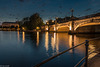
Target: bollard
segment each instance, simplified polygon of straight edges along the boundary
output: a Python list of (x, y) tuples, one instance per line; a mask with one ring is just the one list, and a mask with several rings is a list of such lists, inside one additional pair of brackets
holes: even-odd
[(89, 42), (90, 41), (86, 40), (86, 44), (85, 45), (86, 49), (85, 58), (85, 63), (84, 67), (88, 67), (88, 50)]

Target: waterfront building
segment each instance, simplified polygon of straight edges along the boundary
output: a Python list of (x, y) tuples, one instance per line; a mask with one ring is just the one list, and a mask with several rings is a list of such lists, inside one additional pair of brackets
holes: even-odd
[(1, 26), (2, 26), (2, 30), (19, 30), (19, 24), (15, 22), (3, 22)]

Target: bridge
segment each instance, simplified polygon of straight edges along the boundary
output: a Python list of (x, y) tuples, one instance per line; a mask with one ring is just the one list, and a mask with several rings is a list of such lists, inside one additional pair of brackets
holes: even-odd
[(100, 30), (100, 25), (99, 27), (100, 23), (100, 16), (96, 16), (98, 17), (93, 17), (79, 20), (74, 20), (63, 23), (58, 24), (57, 22), (53, 25), (46, 25), (45, 28), (46, 31), (61, 32), (100, 32), (99, 28)]

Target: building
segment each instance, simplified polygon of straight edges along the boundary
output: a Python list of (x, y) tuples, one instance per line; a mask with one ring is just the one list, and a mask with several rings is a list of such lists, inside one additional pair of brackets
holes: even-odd
[(3, 22), (1, 26), (2, 26), (2, 30), (19, 30), (19, 24), (15, 22)]
[(19, 24), (15, 22), (3, 22), (2, 25), (2, 27), (8, 27), (12, 28), (19, 27)]

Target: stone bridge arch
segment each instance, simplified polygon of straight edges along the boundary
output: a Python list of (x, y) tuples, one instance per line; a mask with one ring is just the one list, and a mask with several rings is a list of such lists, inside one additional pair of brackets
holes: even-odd
[(70, 22), (66, 22), (66, 23), (57, 24), (57, 30), (58, 32), (62, 31), (63, 32), (68, 32), (70, 29)]
[(48, 27), (50, 28), (49, 31), (53, 31), (64, 32), (68, 32), (70, 29), (70, 22), (66, 22), (68, 23), (63, 23), (51, 25)]
[(70, 27), (68, 26), (58, 26), (57, 29), (57, 31), (69, 31)]
[(100, 18), (98, 19), (91, 19), (83, 21), (78, 21), (77, 23), (77, 20), (74, 24), (74, 31), (76, 31), (79, 27), (88, 26), (96, 25), (100, 25)]

